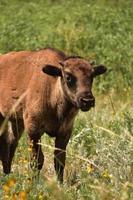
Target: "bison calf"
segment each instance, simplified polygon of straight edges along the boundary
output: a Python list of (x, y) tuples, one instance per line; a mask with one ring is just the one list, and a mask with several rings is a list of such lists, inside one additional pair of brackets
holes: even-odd
[(93, 67), (89, 61), (77, 56), (73, 56), (69, 57), (59, 50), (48, 48), (37, 51), (29, 51), (13, 52), (0, 56), (0, 121), (1, 127), (7, 118), (8, 122), (4, 127), (0, 134), (0, 156), (3, 166), (3, 170), (6, 174), (10, 173), (12, 159), (20, 137), (24, 129), (28, 133), (29, 139), (32, 143), (32, 155), (31, 157), (36, 159), (36, 167), (40, 170), (43, 165), (44, 158), (39, 141), (44, 132), (50, 136), (55, 138), (54, 165), (59, 181), (62, 182), (65, 163), (65, 158), (66, 154), (65, 150), (72, 132), (73, 125), (75, 117), (80, 109), (83, 111), (87, 111), (95, 105), (95, 99), (91, 91), (93, 80), (96, 76), (104, 73), (107, 69), (102, 65)]

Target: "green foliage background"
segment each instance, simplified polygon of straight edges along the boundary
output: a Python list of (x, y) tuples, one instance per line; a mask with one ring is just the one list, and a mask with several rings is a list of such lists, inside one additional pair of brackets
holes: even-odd
[[(29, 161), (27, 150), (27, 144), (25, 138), (22, 138), (13, 164), (14, 174), (8, 177), (2, 177), (0, 185), (2, 186), (9, 179), (13, 177), (17, 182), (16, 186), (7, 195), (7, 199), (13, 199), (13, 195), (18, 195), (22, 189), (28, 194), (28, 199), (61, 199), (110, 200), (126, 200), (133, 199), (133, 0), (77, 0), (79, 1), (70, 0), (66, 1), (62, 0), (0, 0), (0, 53), (2, 54), (10, 51), (29, 50), (36, 50), (46, 47), (54, 47), (62, 50), (69, 54), (77, 54), (86, 58), (94, 60), (98, 63), (104, 63), (108, 68), (107, 74), (96, 79), (94, 86), (94, 92), (97, 97), (97, 105), (95, 109), (86, 114), (80, 112), (75, 124), (73, 136), (69, 145), (65, 179), (65, 183), (63, 187), (58, 186), (55, 180), (51, 178), (49, 182), (46, 177), (51, 176), (52, 169), (51, 164), (52, 151), (48, 148), (44, 147), (47, 156), (45, 168), (42, 173), (39, 181), (32, 181), (32, 184), (26, 183), (32, 175), (31, 171), (24, 162), (20, 163), (20, 159)], [(45, 136), (43, 142), (50, 146), (54, 144)], [(90, 160), (95, 166), (92, 172), (88, 172), (87, 167), (90, 166)], [(5, 198), (2, 188), (0, 189), (1, 200)]]
[(125, 1), (123, 0), (116, 1), (114, 0), (110, 1), (106, 0), (86, 0), (72, 1), (74, 0), (64, 1), (58, 0), (54, 1), (38, 0), (40, 1), (32, 0), (0, 0), (0, 25), (1, 29), (0, 34), (0, 52), (3, 53), (10, 51), (17, 50), (30, 49), (32, 50), (42, 48), (49, 46), (55, 47), (64, 50), (70, 54), (78, 54), (85, 57), (93, 59), (99, 62), (105, 63), (109, 69), (109, 75), (104, 78), (106, 80), (100, 84), (98, 89), (103, 90), (112, 88), (119, 89), (130, 87), (133, 85), (133, 80), (132, 76), (133, 72), (132, 65), (133, 67), (133, 36), (132, 38), (133, 30), (133, 11), (132, 0)]

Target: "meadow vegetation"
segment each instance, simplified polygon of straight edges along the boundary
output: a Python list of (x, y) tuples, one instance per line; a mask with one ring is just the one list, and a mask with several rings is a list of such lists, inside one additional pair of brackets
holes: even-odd
[(1, 166), (0, 167), (0, 199), (21, 200), (124, 200), (133, 200), (133, 47), (133, 4), (132, 0), (121, 0), (117, 1), (113, 0), (80, 0), (76, 1), (72, 0), (65, 1), (61, 0), (37, 0), (0, 0), (0, 53), (2, 54), (10, 51), (27, 50), (35, 50), (51, 46), (63, 50), (69, 54), (78, 55), (93, 60), (97, 63), (104, 63), (108, 68), (108, 72), (104, 75), (97, 78), (94, 83), (94, 92), (96, 99), (96, 107), (87, 113), (80, 112), (76, 119), (72, 137), (67, 150), (67, 157), (64, 184), (61, 186), (57, 183), (53, 166), (53, 160), (54, 140), (45, 135), (42, 139), (42, 145), (45, 156), (45, 165), (40, 175), (39, 179), (32, 179), (33, 173), (29, 166), (29, 154), (31, 150), (27, 144), (27, 136), (24, 134), (19, 144), (12, 166), (13, 173), (7, 177), (3, 176)]

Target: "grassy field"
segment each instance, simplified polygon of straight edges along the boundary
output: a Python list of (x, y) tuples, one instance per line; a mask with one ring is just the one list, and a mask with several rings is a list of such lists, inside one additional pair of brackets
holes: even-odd
[(53, 140), (45, 135), (42, 140), (42, 144), (45, 154), (45, 165), (38, 180), (32, 180), (33, 173), (29, 166), (29, 157), (30, 151), (27, 144), (27, 135), (23, 136), (19, 144), (12, 167), (13, 173), (6, 177), (2, 175), (2, 169), (0, 172), (0, 199), (3, 200), (96, 200), (133, 200), (133, 47), (133, 0), (80, 0), (76, 1), (72, 0), (67, 1), (59, 0), (38, 0), (0, 0), (0, 53), (2, 54), (6, 52), (30, 49), (33, 50), (43, 48), (47, 46), (55, 47), (63, 50), (69, 54), (76, 54), (93, 60), (97, 63), (104, 63), (108, 68), (108, 72), (96, 80), (94, 84), (94, 92), (96, 99), (96, 107), (87, 113), (80, 112), (76, 119), (72, 137), (67, 150), (67, 156), (64, 185), (60, 186), (56, 181), (53, 165)]

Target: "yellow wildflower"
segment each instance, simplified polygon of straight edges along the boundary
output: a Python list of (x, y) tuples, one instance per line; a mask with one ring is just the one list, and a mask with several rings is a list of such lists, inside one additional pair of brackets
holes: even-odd
[(28, 160), (24, 159), (23, 158), (23, 163), (26, 164), (28, 163)]
[(44, 199), (42, 194), (39, 194), (38, 198), (39, 200), (43, 200)]
[(6, 184), (5, 183), (2, 187), (5, 193), (8, 193), (10, 191), (10, 187)]
[(28, 147), (28, 151), (31, 152), (32, 150), (32, 148), (30, 147)]
[(110, 172), (106, 169), (103, 173), (103, 177), (110, 179), (112, 178), (112, 175), (108, 173)]
[(88, 173), (92, 173), (94, 170), (94, 166), (91, 164), (90, 163), (87, 167), (87, 169)]
[(14, 193), (11, 199), (12, 200), (17, 200), (18, 198), (17, 194), (15, 193)]
[(33, 146), (33, 140), (31, 140), (29, 144), (32, 148)]
[(20, 191), (19, 194), (19, 200), (27, 200), (27, 193), (24, 191)]
[(10, 179), (9, 179), (7, 183), (9, 187), (15, 186), (16, 182), (16, 180), (12, 178)]
[(8, 195), (4, 195), (4, 199), (8, 199), (9, 200), (9, 196)]

